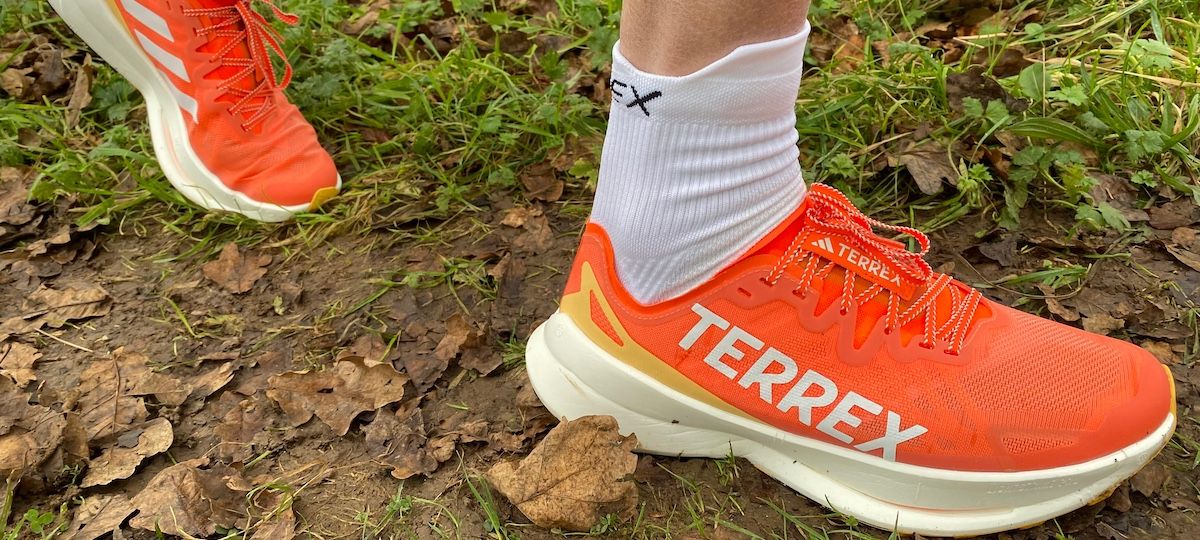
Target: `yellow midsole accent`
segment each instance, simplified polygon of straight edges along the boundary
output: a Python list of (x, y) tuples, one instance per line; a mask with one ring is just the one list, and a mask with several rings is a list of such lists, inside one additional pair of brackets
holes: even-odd
[[(591, 265), (586, 262), (582, 264), (580, 291), (564, 296), (560, 307), (591, 340), (617, 359), (650, 376), (663, 384), (692, 398), (735, 415), (752, 420), (756, 419), (722, 400), (663, 361), (637, 343), (623, 327), (600, 288)], [(591, 318), (590, 297), (594, 293), (600, 307), (625, 346), (618, 345), (595, 324)]]
[(330, 199), (336, 196), (339, 192), (337, 188), (333, 187), (326, 187), (318, 190), (314, 193), (309, 206), (310, 211), (318, 209), (322, 205)]

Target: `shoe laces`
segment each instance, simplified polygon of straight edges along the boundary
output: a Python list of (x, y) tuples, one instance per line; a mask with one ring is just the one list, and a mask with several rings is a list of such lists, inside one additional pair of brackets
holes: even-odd
[[(801, 268), (800, 276), (793, 293), (803, 299), (816, 279), (825, 279), (838, 267), (844, 271), (840, 298), (840, 312), (847, 315), (852, 307), (869, 302), (882, 295), (887, 296), (883, 331), (887, 335), (919, 318), (924, 318), (922, 348), (933, 349), (939, 341), (946, 344), (944, 353), (958, 356), (982, 300), (981, 292), (956, 281), (946, 274), (935, 272), (924, 258), (930, 250), (929, 238), (918, 230), (908, 227), (889, 225), (862, 214), (843, 194), (832, 188), (822, 185), (808, 192), (803, 226), (765, 281), (774, 286), (789, 267)], [(814, 231), (830, 236), (837, 236), (852, 247), (881, 259), (911, 287), (909, 295), (866, 279), (862, 286), (855, 269), (831, 260), (808, 247)], [(911, 237), (916, 241), (920, 251), (908, 251), (906, 244), (878, 235), (875, 230), (889, 231)], [(939, 325), (939, 298), (949, 294), (948, 301), (941, 304), (952, 306), (944, 322)]]
[[(273, 17), (293, 27), (300, 20), (296, 15), (285, 12), (274, 4), (274, 0), (238, 0), (227, 6), (183, 9), (183, 13), (188, 16), (209, 18), (210, 23), (196, 30), (197, 35), (213, 40), (217, 38), (227, 38), (225, 44), (215, 52), (211, 61), (225, 67), (241, 68), (218, 85), (218, 90), (233, 97), (233, 103), (229, 108), (230, 114), (243, 114), (244, 120), (241, 127), (247, 131), (263, 120), (276, 105), (274, 98), (275, 90), (287, 87), (291, 82), (292, 70), (281, 47), (281, 38), (265, 17), (253, 9), (253, 4), (260, 3), (269, 7)], [(282, 79), (276, 70), (272, 60), (272, 53), (283, 61)], [(249, 57), (241, 57), (234, 53), (244, 46)]]

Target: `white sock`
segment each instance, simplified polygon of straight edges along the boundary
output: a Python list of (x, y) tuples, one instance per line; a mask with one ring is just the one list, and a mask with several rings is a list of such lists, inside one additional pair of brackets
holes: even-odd
[(620, 52), (620, 43), (615, 46), (612, 79), (613, 99), (591, 219), (608, 231), (614, 249), (617, 272), (624, 286), (639, 303), (652, 304), (685, 294), (733, 262), (798, 207), (805, 192), (798, 159), (795, 107), (802, 69), (802, 60), (809, 29), (807, 24), (801, 33), (784, 39), (743, 46), (697, 72), (683, 77), (666, 77), (639, 71)]

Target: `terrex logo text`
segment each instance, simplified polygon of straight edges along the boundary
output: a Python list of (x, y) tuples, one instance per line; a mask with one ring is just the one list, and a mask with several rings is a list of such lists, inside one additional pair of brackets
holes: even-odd
[[(757, 385), (758, 398), (785, 413), (794, 413), (800, 422), (808, 426), (816, 425), (816, 429), (863, 452), (881, 451), (885, 459), (895, 462), (897, 446), (927, 433), (927, 428), (917, 424), (903, 429), (900, 415), (853, 391), (842, 392), (834, 381), (812, 369), (801, 373), (796, 361), (701, 305), (695, 303), (691, 308), (700, 318), (678, 344), (685, 350), (691, 350), (702, 336), (711, 331), (721, 332), (722, 338), (705, 356), (704, 362), (719, 373), (748, 390)], [(885, 434), (875, 439), (860, 441), (844, 430), (856, 428), (862, 424), (864, 415), (878, 416), (885, 413), (886, 417)]]
[(810, 248), (814, 247), (828, 255), (835, 257), (838, 261), (842, 261), (866, 274), (877, 278), (883, 285), (890, 284), (898, 286), (904, 286), (900, 276), (881, 261), (857, 250), (850, 246), (840, 242), (834, 243), (830, 237), (822, 237), (810, 242)]

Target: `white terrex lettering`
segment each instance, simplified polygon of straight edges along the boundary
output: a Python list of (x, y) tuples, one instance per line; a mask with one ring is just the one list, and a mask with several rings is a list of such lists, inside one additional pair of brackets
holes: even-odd
[[(699, 304), (693, 304), (692, 309), (700, 318), (678, 344), (683, 350), (691, 350), (700, 338), (711, 330), (722, 332), (721, 338), (704, 357), (705, 364), (747, 390), (757, 384), (758, 398), (785, 413), (794, 411), (801, 424), (812, 426), (815, 421), (814, 411), (832, 407), (815, 426), (817, 430), (862, 452), (880, 451), (885, 459), (895, 462), (897, 447), (901, 444), (915, 439), (928, 431), (924, 426), (915, 425), (902, 429), (903, 420), (899, 414), (853, 391), (842, 394), (834, 381), (811, 368), (802, 373), (797, 362), (774, 347), (768, 347), (750, 364), (746, 348), (761, 352), (766, 343)], [(843, 430), (843, 426), (857, 429), (863, 422), (862, 414), (878, 416), (886, 412), (885, 434), (877, 438), (856, 443), (855, 437)]]

